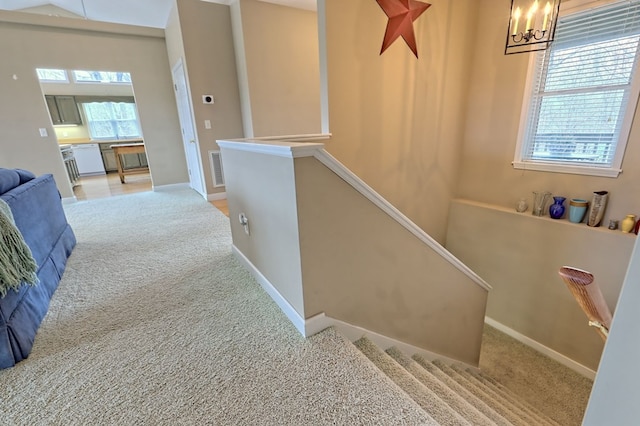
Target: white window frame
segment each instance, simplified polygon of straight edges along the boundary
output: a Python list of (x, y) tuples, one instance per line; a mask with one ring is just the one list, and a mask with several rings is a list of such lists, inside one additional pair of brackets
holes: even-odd
[[(122, 85), (132, 85), (132, 81), (126, 82), (121, 82), (109, 80), (78, 80), (76, 73), (79, 72), (94, 72), (109, 73), (107, 72), (114, 73), (118, 72), (106, 71), (80, 70), (72, 70), (71, 73), (73, 80), (76, 84), (82, 84), (80, 85), (89, 84), (99, 84)], [(129, 72), (123, 72), (128, 74), (130, 79), (132, 78)]]
[[(110, 120), (90, 120), (90, 116), (87, 112), (87, 105), (92, 102), (81, 102), (83, 112), (86, 118), (87, 125), (89, 128), (90, 135), (92, 140), (110, 140), (133, 139), (142, 138), (142, 132), (139, 118), (137, 110), (137, 105), (133, 102), (123, 102), (134, 106), (135, 114), (135, 120), (138, 130), (138, 135), (123, 135), (122, 139), (117, 133), (113, 136), (106, 136), (102, 137), (93, 135), (93, 130), (92, 126), (94, 121), (109, 122), (113, 128), (117, 129), (117, 121), (134, 121), (132, 120), (119, 120), (112, 117)], [(118, 103), (120, 102), (103, 101), (106, 103)]]
[[(67, 70), (63, 69), (55, 68), (36, 68), (36, 72), (39, 80), (42, 83), (58, 83), (63, 84), (68, 83), (70, 82)], [(64, 74), (65, 79), (64, 80), (54, 79), (40, 78), (40, 73), (39, 75), (38, 70), (47, 70), (62, 71)]]
[[(539, 160), (522, 160), (525, 156), (527, 127), (530, 110), (532, 106), (532, 97), (534, 89), (536, 70), (539, 55), (544, 55), (546, 51), (531, 52), (525, 87), (525, 94), (520, 119), (519, 129), (514, 160), (512, 164), (515, 169), (574, 174), (605, 177), (616, 178), (622, 171), (621, 167), (629, 137), (640, 95), (640, 67), (635, 70), (631, 83), (628, 102), (621, 127), (620, 135), (616, 147), (616, 152), (610, 167), (600, 167), (592, 165), (580, 165), (567, 162), (547, 162)], [(566, 16), (590, 9), (597, 8), (618, 2), (620, 0), (598, 1), (573, 0), (567, 3), (561, 3), (561, 16)]]

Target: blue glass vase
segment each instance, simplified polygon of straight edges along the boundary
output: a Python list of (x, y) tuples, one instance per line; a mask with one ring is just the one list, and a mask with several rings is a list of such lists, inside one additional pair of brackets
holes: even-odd
[(563, 203), (566, 199), (565, 197), (553, 196), (554, 203), (550, 205), (549, 210), (550, 217), (554, 219), (561, 219), (565, 212), (565, 207)]

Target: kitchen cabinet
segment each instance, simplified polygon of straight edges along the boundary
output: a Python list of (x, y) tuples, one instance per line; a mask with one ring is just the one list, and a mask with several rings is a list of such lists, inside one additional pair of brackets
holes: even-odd
[(82, 124), (82, 122), (78, 108), (74, 96), (58, 95), (46, 95), (45, 97), (53, 125), (77, 125)]
[[(107, 143), (100, 143), (100, 149), (104, 165), (107, 172), (117, 172), (117, 166), (114, 152), (113, 151), (110, 146), (118, 144), (118, 142), (109, 142)], [(148, 166), (146, 154), (126, 154), (122, 156), (123, 168), (126, 169), (130, 169), (144, 167)], [(121, 143), (125, 144), (129, 144), (133, 142), (129, 141)], [(138, 141), (142, 143), (142, 140)]]

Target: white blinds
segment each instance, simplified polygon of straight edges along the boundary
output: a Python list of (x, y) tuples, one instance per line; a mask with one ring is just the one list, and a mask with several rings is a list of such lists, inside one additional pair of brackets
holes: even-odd
[(555, 40), (548, 51), (539, 52), (536, 65), (533, 91), (524, 137), (522, 161), (539, 161), (595, 167), (613, 167), (627, 107), (631, 95), (631, 82), (637, 66), (640, 35), (640, 0), (627, 0), (615, 4), (560, 18), (557, 26)]

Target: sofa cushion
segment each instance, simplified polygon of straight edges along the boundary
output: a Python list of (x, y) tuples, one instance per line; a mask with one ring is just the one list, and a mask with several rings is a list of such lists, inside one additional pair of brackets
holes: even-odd
[(12, 169), (8, 169), (0, 168), (0, 195), (20, 185), (20, 176), (18, 172)]
[(15, 169), (15, 170), (18, 174), (20, 179), (20, 183), (19, 184), (21, 185), (27, 182), (36, 178), (35, 174), (27, 170), (21, 169)]

